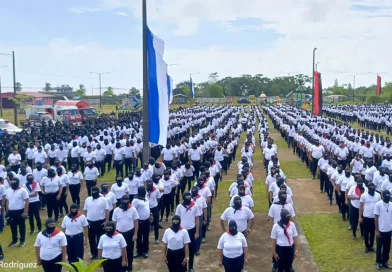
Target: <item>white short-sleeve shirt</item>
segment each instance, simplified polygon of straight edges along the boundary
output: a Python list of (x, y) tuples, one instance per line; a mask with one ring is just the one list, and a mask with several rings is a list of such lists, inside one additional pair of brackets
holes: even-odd
[(294, 223), (290, 221), (289, 227), (288, 225), (287, 230), (288, 238), (286, 235), (284, 230), (279, 224), (275, 223), (273, 226), (271, 233), (271, 239), (272, 239), (276, 240), (276, 244), (280, 246), (292, 246), (294, 242), (294, 238), (298, 236), (298, 234)]
[(125, 240), (122, 234), (118, 233), (116, 233), (111, 237), (109, 237), (105, 234), (101, 236), (98, 245), (98, 249), (102, 249), (102, 257), (106, 259), (110, 259), (112, 260), (120, 258), (122, 255), (122, 249), (126, 247), (127, 245)]
[(62, 253), (62, 247), (67, 246), (67, 241), (64, 233), (60, 231), (59, 233), (51, 237), (49, 237), (45, 236), (41, 231), (37, 236), (34, 246), (40, 248), (40, 259), (43, 260), (48, 261), (52, 260), (58, 256)]
[(243, 253), (243, 249), (247, 247), (247, 242), (245, 236), (240, 232), (239, 232), (235, 235), (234, 236), (227, 232), (220, 237), (218, 244), (218, 249), (223, 250), (223, 255), (227, 258), (235, 258), (241, 256)]
[(62, 228), (65, 229), (65, 234), (68, 235), (74, 235), (79, 234), (83, 232), (83, 228), (89, 225), (86, 217), (82, 214), (79, 214), (81, 215), (75, 218), (70, 218), (69, 216), (65, 216), (62, 222)]
[(187, 230), (182, 228), (175, 233), (171, 228), (169, 228), (165, 230), (162, 240), (163, 243), (167, 244), (168, 248), (172, 250), (176, 250), (184, 248), (185, 244), (189, 244), (190, 242), (190, 238)]
[(221, 216), (221, 220), (227, 221), (228, 224), (231, 220), (234, 220), (237, 224), (237, 228), (239, 232), (244, 232), (247, 228), (247, 224), (248, 220), (253, 219), (254, 215), (252, 211), (248, 208), (243, 206), (240, 210), (236, 210), (232, 207), (227, 208), (223, 213)]
[(134, 228), (134, 220), (138, 220), (139, 219), (139, 215), (137, 211), (134, 207), (129, 207), (125, 212), (122, 208), (118, 207), (114, 209), (114, 210), (112, 218), (113, 221), (117, 222), (116, 226), (117, 230), (123, 233), (128, 231)]
[(6, 198), (8, 201), (8, 209), (11, 210), (19, 210), (24, 209), (25, 201), (25, 200), (29, 199), (29, 195), (27, 190), (24, 188), (20, 186), (18, 189), (14, 190), (11, 188), (7, 189), (6, 194)]

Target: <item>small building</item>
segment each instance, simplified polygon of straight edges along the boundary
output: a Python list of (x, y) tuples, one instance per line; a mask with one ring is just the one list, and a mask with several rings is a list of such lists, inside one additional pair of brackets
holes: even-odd
[(55, 100), (61, 100), (65, 98), (63, 97), (69, 97), (67, 98), (71, 99), (75, 97), (75, 93), (73, 90), (73, 88), (68, 85), (62, 85), (55, 87), (50, 87), (52, 88), (48, 91), (43, 89), (38, 92), (42, 94), (52, 95)]
[[(26, 96), (26, 99), (23, 99), (22, 104), (23, 102), (23, 106), (36, 105), (48, 105), (52, 106), (53, 104), (53, 95), (45, 94), (34, 92), (17, 92), (17, 95), (21, 95)], [(1, 97), (2, 107), (6, 109), (13, 109), (15, 106), (15, 102), (11, 99), (15, 96), (13, 92), (6, 92), (1, 94)]]

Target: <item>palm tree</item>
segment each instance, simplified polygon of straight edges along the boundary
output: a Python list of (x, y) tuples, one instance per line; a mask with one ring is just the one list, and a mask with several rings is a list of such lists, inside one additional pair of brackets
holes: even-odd
[(51, 84), (49, 83), (45, 83), (45, 87), (43, 89), (44, 91), (49, 92), (51, 91)]
[(15, 87), (15, 88), (17, 92), (21, 92), (22, 90), (22, 84), (20, 82), (16, 82)]

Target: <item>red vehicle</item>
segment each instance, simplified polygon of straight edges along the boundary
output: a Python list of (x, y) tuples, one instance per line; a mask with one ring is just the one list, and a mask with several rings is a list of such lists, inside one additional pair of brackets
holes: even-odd
[(86, 121), (87, 119), (94, 118), (98, 117), (98, 114), (95, 108), (91, 107), (86, 101), (80, 100), (60, 100), (56, 102), (55, 106), (66, 107), (76, 107), (79, 113), (82, 122)]

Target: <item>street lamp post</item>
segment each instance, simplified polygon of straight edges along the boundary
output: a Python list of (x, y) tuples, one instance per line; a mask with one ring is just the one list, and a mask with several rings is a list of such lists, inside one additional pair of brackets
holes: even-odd
[(99, 87), (100, 93), (99, 91), (100, 98), (99, 107), (102, 108), (102, 98), (101, 83), (101, 76), (105, 74), (110, 74), (110, 72), (90, 72), (88, 73), (94, 74), (98, 74), (99, 76)]
[(353, 76), (353, 86), (352, 90), (353, 88), (352, 95), (353, 93), (353, 98), (352, 102), (354, 105), (355, 101), (354, 103), (355, 99), (355, 85), (356, 75), (355, 74), (351, 75)]
[(9, 67), (6, 65), (2, 65), (4, 66), (0, 66), (0, 116), (3, 116), (2, 97), (2, 91), (1, 76), (1, 69), (4, 68)]
[(312, 71), (312, 114), (313, 116), (314, 106), (314, 100), (313, 102), (314, 96), (314, 80), (315, 64), (315, 55), (317, 48), (314, 48), (313, 50), (313, 54)]

